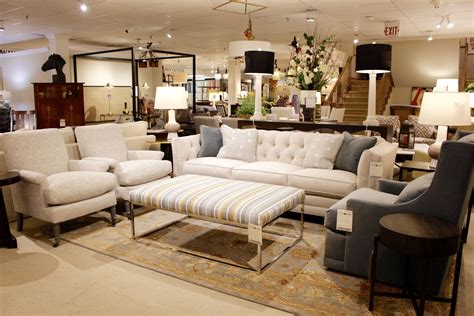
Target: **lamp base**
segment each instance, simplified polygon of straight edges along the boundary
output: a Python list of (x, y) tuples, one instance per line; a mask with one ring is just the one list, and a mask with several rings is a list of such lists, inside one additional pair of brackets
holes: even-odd
[(262, 120), (263, 118), (263, 116), (261, 115), (255, 114), (249, 118), (252, 120)]
[(377, 121), (375, 117), (371, 117), (369, 115), (366, 119), (366, 120), (363, 121), (363, 125), (374, 126), (379, 126), (379, 122)]
[(168, 122), (164, 125), (164, 129), (168, 132), (167, 140), (170, 141), (174, 138), (178, 137), (177, 131), (178, 133), (180, 129), (180, 124), (176, 122), (175, 115), (175, 110), (169, 110), (168, 113)]

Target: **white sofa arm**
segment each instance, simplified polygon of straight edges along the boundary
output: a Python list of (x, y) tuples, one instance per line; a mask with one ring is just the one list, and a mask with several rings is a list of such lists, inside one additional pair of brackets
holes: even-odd
[(361, 156), (358, 167), (357, 180), (357, 188), (367, 187), (375, 189), (376, 188), (377, 178), (373, 177), (370, 177), (370, 166), (371, 162), (381, 162), (383, 165), (383, 179), (392, 179), (393, 175), (393, 168), (395, 161), (398, 144), (396, 143), (389, 143), (384, 140), (380, 140), (375, 146), (369, 149), (364, 151)]
[(82, 160), (87, 161), (96, 161), (103, 162), (107, 163), (109, 167), (108, 170), (111, 171), (116, 171), (120, 166), (118, 161), (114, 159), (110, 158), (100, 157), (87, 157), (82, 159)]
[(111, 165), (107, 162), (102, 161), (86, 160), (70, 160), (69, 163), (69, 171), (88, 171), (103, 172), (107, 172)]
[(199, 134), (195, 135), (187, 136), (183, 137), (179, 137), (172, 139), (173, 165), (173, 170), (174, 176), (178, 176), (183, 174), (183, 165), (185, 161), (196, 158), (198, 153), (200, 149), (200, 135)]
[(47, 177), (44, 175), (40, 173), (34, 171), (26, 170), (18, 170), (14, 169), (16, 170), (12, 170), (20, 173), (21, 181), (29, 182), (28, 183), (40, 185), (47, 184)]
[(148, 150), (129, 150), (128, 153), (128, 160), (160, 160), (164, 157), (164, 153), (162, 151)]

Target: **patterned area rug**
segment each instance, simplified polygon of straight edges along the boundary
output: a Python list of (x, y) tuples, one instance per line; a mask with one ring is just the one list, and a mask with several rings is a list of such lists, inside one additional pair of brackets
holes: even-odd
[[(110, 227), (108, 213), (99, 213), (94, 216), (87, 217), (85, 221), (66, 226), (62, 238), (70, 242), (112, 257), (206, 287), (255, 302), (300, 315), (372, 315), (367, 308), (369, 283), (364, 279), (328, 270), (322, 264), (324, 249), (324, 226), (305, 222), (304, 239), (267, 269), (260, 276), (254, 271), (181, 252), (182, 248), (226, 259), (239, 264), (254, 264), (256, 253), (256, 246), (247, 242), (246, 230), (188, 218), (133, 241), (130, 237), (130, 223), (126, 218), (120, 217), (116, 228)], [(409, 300), (376, 297), (374, 315), (416, 315)], [(163, 226), (164, 222), (180, 219), (181, 215), (164, 211), (152, 211), (138, 217), (137, 233)], [(264, 233), (264, 263), (277, 254), (293, 240), (285, 237), (274, 238)], [(269, 230), (284, 232), (292, 232), (292, 227), (298, 227), (299, 221), (287, 219), (278, 219)], [(428, 302), (424, 315), (448, 315), (449, 304)], [(387, 291), (394, 290), (387, 286), (382, 286), (378, 289)], [(458, 301), (458, 312), (462, 314), (463, 308)]]

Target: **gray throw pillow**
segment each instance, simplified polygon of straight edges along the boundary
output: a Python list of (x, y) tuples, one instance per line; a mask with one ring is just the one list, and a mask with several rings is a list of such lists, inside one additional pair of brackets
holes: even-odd
[(375, 137), (363, 137), (365, 136), (355, 137), (348, 132), (344, 132), (344, 139), (340, 150), (337, 156), (335, 163), (335, 169), (343, 170), (353, 172), (351, 173), (357, 174), (358, 165), (359, 165), (360, 158), (364, 150), (372, 148), (376, 144), (377, 140)]
[(416, 198), (425, 192), (429, 187), (431, 185), (434, 173), (429, 173), (418, 178), (407, 184), (405, 188), (401, 191), (395, 203), (401, 203), (406, 202), (412, 200)]
[(215, 128), (203, 125), (200, 125), (200, 131), (201, 147), (198, 153), (197, 157), (216, 157), (220, 149), (223, 145), (222, 136), (221, 132), (219, 128)]

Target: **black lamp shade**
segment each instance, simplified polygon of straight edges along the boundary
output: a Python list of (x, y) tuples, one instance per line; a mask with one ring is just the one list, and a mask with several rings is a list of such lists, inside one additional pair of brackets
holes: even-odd
[(266, 51), (245, 51), (245, 68), (244, 73), (254, 75), (273, 75), (274, 71), (274, 56), (275, 56), (274, 52)]
[(385, 44), (366, 44), (357, 46), (356, 51), (356, 72), (361, 73), (383, 73), (391, 71), (391, 55), (392, 49), (391, 45)]

